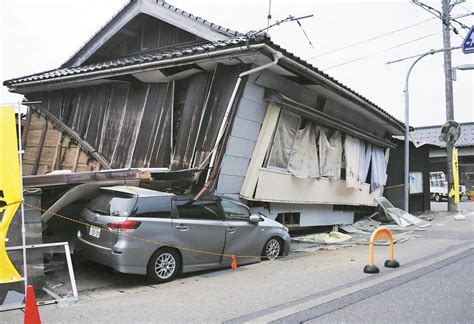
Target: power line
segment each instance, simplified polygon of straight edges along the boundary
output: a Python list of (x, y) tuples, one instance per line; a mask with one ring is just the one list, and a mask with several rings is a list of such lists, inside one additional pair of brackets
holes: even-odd
[(348, 45), (331, 50), (306, 59), (307, 61), (320, 57), (345, 49), (353, 47), (367, 43), (396, 33), (402, 31), (409, 29), (437, 18), (433, 17), (422, 21), (402, 28), (382, 34), (373, 37), (359, 42)]
[(364, 56), (352, 59), (349, 61), (344, 62), (336, 65), (321, 69), (324, 71), (345, 65), (365, 59), (372, 56), (392, 50), (396, 48), (404, 46), (414, 42), (436, 35), (441, 33), (439, 32), (435, 33), (433, 33), (402, 43), (383, 50), (378, 51)]

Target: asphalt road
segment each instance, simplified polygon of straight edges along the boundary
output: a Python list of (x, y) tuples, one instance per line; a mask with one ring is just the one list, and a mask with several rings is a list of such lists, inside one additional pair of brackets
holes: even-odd
[[(362, 270), (368, 259), (368, 246), (361, 245), (326, 251), (293, 253), (288, 257), (238, 268), (187, 275), (167, 284), (159, 285), (148, 285), (138, 277), (108, 273), (109, 277), (119, 280), (114, 285), (92, 290), (81, 290), (79, 303), (61, 308), (53, 305), (40, 307), (41, 320), (45, 323), (139, 323), (151, 322), (172, 323), (192, 322), (197, 323), (287, 322), (356, 323), (403, 323), (407, 322), (432, 323), (473, 323), (474, 319), (472, 310), (474, 284), (472, 280), (474, 236), (474, 212), (466, 212), (466, 221), (453, 221), (453, 215), (441, 214), (426, 231), (413, 231), (408, 241), (395, 245), (395, 256), (402, 266), (396, 270), (382, 267), (388, 253), (386, 246), (375, 246), (375, 262), (381, 269), (380, 275), (365, 275)], [(0, 323), (22, 323), (24, 314), (20, 311), (0, 312)], [(91, 272), (91, 280), (96, 274)]]

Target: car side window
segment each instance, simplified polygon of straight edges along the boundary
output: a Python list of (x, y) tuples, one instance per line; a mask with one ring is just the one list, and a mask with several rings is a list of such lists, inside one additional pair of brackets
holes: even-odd
[(234, 202), (225, 200), (222, 200), (221, 203), (222, 208), (224, 212), (226, 219), (237, 220), (244, 220), (248, 221), (250, 216), (250, 211), (244, 206)]
[(145, 198), (140, 198), (138, 202), (138, 209), (136, 213), (135, 217), (160, 218), (171, 218), (171, 197), (147, 197)]
[(219, 214), (219, 207), (217, 202), (201, 202), (187, 203), (183, 202), (176, 205), (178, 216), (181, 219), (192, 219), (215, 220), (220, 220), (221, 218)]

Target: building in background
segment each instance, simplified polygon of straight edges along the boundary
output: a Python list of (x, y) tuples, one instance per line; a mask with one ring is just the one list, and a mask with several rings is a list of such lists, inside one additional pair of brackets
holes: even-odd
[[(460, 123), (461, 131), (461, 135), (457, 142), (453, 145), (458, 149), (458, 159), (460, 184), (466, 186), (467, 191), (474, 189), (474, 122), (469, 122), (467, 123)], [(446, 151), (446, 143), (439, 139), (441, 129), (441, 125), (435, 126), (417, 127), (411, 133), (412, 139), (418, 143), (427, 143), (431, 144), (429, 153), (430, 163), (430, 172), (447, 172)]]

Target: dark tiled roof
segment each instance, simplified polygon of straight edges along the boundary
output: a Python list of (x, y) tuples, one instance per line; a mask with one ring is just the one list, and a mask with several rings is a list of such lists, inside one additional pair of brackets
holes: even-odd
[(221, 49), (236, 47), (244, 45), (265, 43), (267, 45), (280, 52), (285, 56), (301, 64), (358, 97), (369, 105), (374, 107), (380, 113), (390, 119), (402, 129), (404, 127), (403, 123), (369, 100), (352, 89), (346, 86), (297, 56), (274, 43), (267, 37), (259, 37), (250, 39), (240, 36), (227, 40), (197, 44), (188, 46), (176, 47), (164, 50), (160, 50), (117, 58), (98, 63), (69, 68), (65, 67), (19, 78), (4, 81), (4, 85), (10, 87), (22, 86), (23, 83), (36, 81), (60, 79), (60, 77), (77, 75), (79, 78), (81, 74), (97, 71), (106, 70), (113, 68), (132, 66), (141, 64), (151, 62), (157, 62), (168, 59), (180, 57), (189, 56)]
[(27, 82), (59, 78), (65, 76), (78, 75), (89, 72), (96, 71), (106, 70), (111, 68), (122, 67), (137, 65), (150, 62), (158, 62), (162, 60), (197, 54), (205, 52), (209, 52), (223, 48), (231, 47), (235, 45), (241, 45), (246, 43), (247, 39), (242, 37), (238, 37), (232, 39), (221, 41), (197, 44), (193, 45), (169, 48), (116, 58), (102, 62), (84, 65), (76, 67), (64, 67), (18, 78), (4, 81), (5, 86), (11, 86), (20, 85)]
[[(446, 147), (446, 143), (439, 139), (440, 134), (442, 125), (436, 126), (417, 127), (411, 134), (412, 138), (416, 141), (420, 143), (427, 143), (435, 145), (441, 147)], [(456, 147), (461, 147), (474, 146), (474, 122), (470, 122), (468, 123), (460, 123), (461, 129), (461, 136), (455, 144)]]

